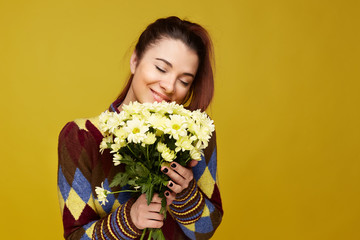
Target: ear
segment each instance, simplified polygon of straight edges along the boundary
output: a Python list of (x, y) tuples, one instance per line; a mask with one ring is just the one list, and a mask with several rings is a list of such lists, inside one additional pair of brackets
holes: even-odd
[(130, 59), (130, 69), (132, 74), (134, 74), (138, 63), (138, 58), (135, 52), (135, 50), (132, 54), (131, 58)]

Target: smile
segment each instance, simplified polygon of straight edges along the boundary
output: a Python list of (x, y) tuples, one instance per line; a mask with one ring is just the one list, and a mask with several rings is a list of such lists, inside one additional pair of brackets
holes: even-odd
[(169, 98), (166, 96), (162, 94), (151, 89), (150, 89), (152, 93), (153, 97), (156, 102), (161, 102), (163, 101), (170, 102), (170, 98)]

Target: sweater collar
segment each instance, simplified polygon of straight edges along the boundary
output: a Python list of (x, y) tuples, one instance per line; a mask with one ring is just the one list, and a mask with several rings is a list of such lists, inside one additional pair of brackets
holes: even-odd
[(121, 99), (119, 99), (115, 100), (111, 105), (110, 104), (109, 111), (119, 113), (121, 112), (119, 111), (118, 108), (121, 104), (122, 103)]

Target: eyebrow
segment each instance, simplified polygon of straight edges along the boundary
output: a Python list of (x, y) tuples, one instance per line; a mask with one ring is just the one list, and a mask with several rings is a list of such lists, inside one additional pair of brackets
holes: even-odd
[[(170, 62), (162, 58), (155, 58), (155, 59), (163, 62), (172, 68), (173, 66)], [(193, 74), (185, 72), (184, 74), (183, 72), (183, 75), (190, 76), (193, 78), (195, 78), (195, 76)]]

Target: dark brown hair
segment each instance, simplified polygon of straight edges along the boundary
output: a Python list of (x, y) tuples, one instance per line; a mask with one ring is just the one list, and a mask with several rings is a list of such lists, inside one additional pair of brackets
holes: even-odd
[[(140, 60), (148, 48), (163, 38), (168, 38), (182, 41), (184, 44), (197, 53), (199, 60), (199, 64), (197, 72), (188, 94), (184, 100), (184, 103), (187, 108), (191, 110), (201, 109), (203, 112), (207, 108), (213, 98), (214, 90), (214, 83), (212, 66), (214, 61), (213, 56), (213, 49), (211, 40), (207, 31), (201, 25), (184, 20), (179, 19), (178, 17), (173, 16), (171, 17), (159, 19), (149, 25), (140, 36), (135, 47), (135, 52), (139, 60)], [(125, 87), (118, 97), (117, 99), (124, 100), (131, 85), (133, 77), (133, 75), (131, 75)]]

